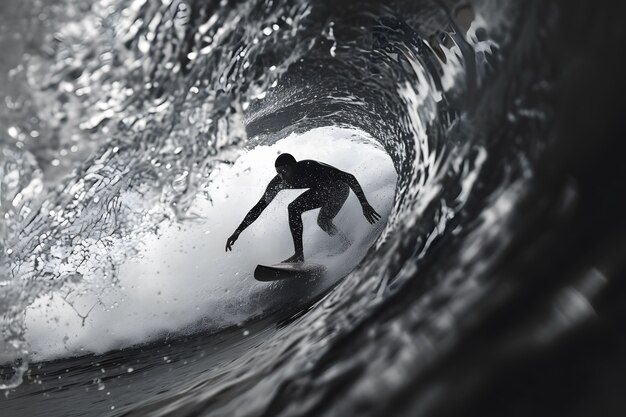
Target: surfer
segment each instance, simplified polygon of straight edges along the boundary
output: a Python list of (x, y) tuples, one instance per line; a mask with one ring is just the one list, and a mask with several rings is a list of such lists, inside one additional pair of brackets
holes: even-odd
[(233, 245), (243, 230), (253, 223), (281, 190), (286, 189), (309, 189), (288, 205), (289, 224), (293, 240), (295, 251), (294, 255), (283, 261), (283, 263), (299, 263), (304, 262), (302, 235), (303, 231), (302, 213), (321, 207), (317, 220), (318, 226), (332, 237), (339, 232), (333, 221), (347, 199), (351, 188), (360, 201), (365, 218), (372, 224), (379, 220), (380, 216), (368, 202), (360, 185), (353, 175), (326, 164), (312, 160), (297, 161), (291, 154), (283, 153), (276, 158), (275, 165), (277, 174), (270, 182), (264, 194), (258, 202), (248, 213), (240, 225), (228, 239), (226, 245), (226, 251), (232, 250)]

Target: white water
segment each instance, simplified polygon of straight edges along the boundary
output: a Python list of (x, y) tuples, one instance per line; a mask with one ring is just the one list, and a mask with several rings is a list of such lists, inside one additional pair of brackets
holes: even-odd
[[(125, 262), (120, 268), (118, 285), (98, 296), (92, 291), (68, 298), (72, 306), (58, 293), (40, 297), (26, 312), (27, 337), (33, 360), (43, 360), (91, 352), (99, 353), (148, 341), (166, 333), (197, 330), (198, 326), (215, 329), (235, 324), (278, 305), (301, 302), (301, 297), (312, 296), (328, 287), (355, 267), (379, 235), (392, 208), (396, 176), (390, 157), (362, 132), (340, 128), (327, 127), (288, 137), (271, 146), (259, 146), (242, 155), (233, 166), (221, 168), (210, 187), (212, 203), (198, 196), (190, 212), (199, 218), (165, 226), (159, 233), (143, 239), (140, 254)], [(341, 241), (324, 233), (316, 224), (317, 209), (303, 214), (305, 257), (309, 260), (325, 264), (330, 272), (324, 281), (312, 284), (262, 283), (255, 281), (251, 274), (258, 263), (274, 263), (292, 255), (293, 246), (287, 219), (287, 204), (305, 190), (283, 190), (256, 222), (243, 232), (230, 253), (224, 250), (226, 240), (263, 193), (268, 182), (276, 174), (273, 165), (276, 154), (290, 152), (298, 159), (316, 159), (356, 175), (370, 202), (381, 215), (383, 220), (371, 226), (363, 216), (357, 199), (352, 192), (335, 221), (336, 225), (354, 243), (347, 251), (337, 254)]]

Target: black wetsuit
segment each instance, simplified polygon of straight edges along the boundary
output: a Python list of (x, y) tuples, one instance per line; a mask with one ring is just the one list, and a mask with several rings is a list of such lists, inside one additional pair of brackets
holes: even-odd
[(313, 160), (304, 160), (295, 163), (293, 174), (288, 180), (276, 175), (270, 182), (264, 194), (255, 206), (251, 209), (235, 232), (236, 236), (255, 221), (261, 213), (282, 189), (301, 189), (309, 188), (288, 205), (289, 223), (294, 243), (296, 258), (302, 260), (303, 254), (302, 234), (303, 228), (301, 216), (304, 212), (318, 208), (321, 208), (317, 221), (318, 225), (331, 236), (338, 232), (332, 221), (344, 204), (349, 194), (350, 188), (354, 191), (363, 207), (370, 207), (358, 182), (354, 176), (329, 165)]

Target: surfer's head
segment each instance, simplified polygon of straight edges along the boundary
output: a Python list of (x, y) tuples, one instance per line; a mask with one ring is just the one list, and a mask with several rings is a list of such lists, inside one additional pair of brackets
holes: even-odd
[(287, 153), (283, 153), (276, 158), (275, 165), (276, 170), (281, 179), (285, 181), (289, 181), (293, 176), (295, 172), (296, 160), (292, 155)]

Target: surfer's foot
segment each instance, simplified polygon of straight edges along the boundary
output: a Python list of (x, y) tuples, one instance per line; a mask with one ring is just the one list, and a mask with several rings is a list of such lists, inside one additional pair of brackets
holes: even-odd
[(334, 242), (332, 246), (329, 249), (328, 255), (333, 256), (343, 253), (348, 250), (352, 243), (343, 233), (339, 232), (336, 238), (338, 242)]
[(294, 254), (294, 255), (290, 257), (283, 261), (281, 262), (284, 263), (303, 263), (304, 261), (304, 256), (300, 254)]
[(340, 244), (339, 249), (340, 253), (344, 252), (350, 247), (352, 243), (349, 238), (342, 233), (339, 234)]
[(323, 221), (318, 220), (318, 224), (322, 230), (323, 230), (330, 236), (335, 236), (339, 231), (335, 225), (331, 222)]

